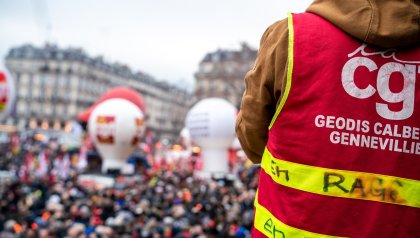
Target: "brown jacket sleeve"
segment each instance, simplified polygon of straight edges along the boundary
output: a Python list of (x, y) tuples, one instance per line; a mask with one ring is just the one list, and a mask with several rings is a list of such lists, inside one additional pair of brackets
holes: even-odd
[(287, 70), (288, 34), (287, 19), (285, 19), (275, 23), (268, 28), (262, 36), (259, 51), (254, 68), (245, 75), (245, 91), (242, 99), (240, 111), (237, 118), (236, 125), (236, 132), (239, 140), (244, 151), (250, 160), (255, 163), (260, 163), (268, 137), (268, 129), (269, 125), (281, 98), (281, 93), (285, 86)]

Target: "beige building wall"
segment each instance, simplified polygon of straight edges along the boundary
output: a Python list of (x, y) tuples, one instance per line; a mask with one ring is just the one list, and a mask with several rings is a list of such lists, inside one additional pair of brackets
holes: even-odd
[(245, 43), (243, 43), (240, 50), (220, 50), (207, 54), (200, 63), (197, 72), (195, 73), (196, 85), (194, 91), (194, 97), (193, 101), (195, 102), (208, 97), (218, 97), (226, 99), (239, 108), (244, 88), (244, 79), (245, 75), (253, 66), (257, 55), (257, 51), (251, 48)]
[(191, 95), (184, 89), (177, 88), (164, 82), (158, 82), (152, 77), (142, 72), (133, 73), (129, 67), (121, 64), (111, 64), (103, 61), (102, 57), (92, 58), (79, 49), (60, 49), (54, 46), (47, 45), (41, 49), (30, 45), (20, 47), (11, 49), (5, 60), (6, 65), (11, 72), (15, 80), (16, 96), (16, 105), (14, 114), (6, 120), (7, 123), (17, 125), (21, 131), (31, 126), (39, 127), (46, 125), (50, 128), (59, 126), (61, 130), (70, 120), (75, 120), (78, 114), (84, 111), (93, 104), (106, 91), (116, 86), (129, 86), (143, 95), (146, 104), (148, 118), (147, 129), (151, 131), (155, 139), (166, 138), (175, 141), (184, 125), (184, 120), (190, 105)]

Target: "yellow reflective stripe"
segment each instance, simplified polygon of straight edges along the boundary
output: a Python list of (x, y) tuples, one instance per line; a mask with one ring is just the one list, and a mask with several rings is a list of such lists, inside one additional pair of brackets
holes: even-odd
[(294, 31), (292, 15), (291, 13), (288, 13), (288, 28), (289, 32), (288, 45), (288, 63), (287, 80), (285, 90), (283, 93), (279, 106), (276, 110), (275, 114), (272, 119), (269, 126), (270, 130), (276, 120), (286, 101), (288, 97), (290, 91), (291, 85), (292, 76), (294, 53)]
[(398, 177), (379, 174), (343, 170), (331, 169), (300, 164), (277, 159), (266, 149), (263, 156), (261, 164), (262, 169), (271, 177), (273, 181), (284, 186), (308, 192), (322, 195), (354, 199), (358, 199), (395, 204), (413, 207), (420, 208), (420, 181)]
[(258, 193), (257, 193), (254, 204), (255, 208), (255, 212), (254, 227), (266, 236), (274, 238), (287, 238), (291, 237), (302, 238), (335, 238), (339, 236), (332, 236), (315, 233), (303, 230), (293, 227), (289, 226), (285, 224), (279, 220), (265, 208), (258, 203)]

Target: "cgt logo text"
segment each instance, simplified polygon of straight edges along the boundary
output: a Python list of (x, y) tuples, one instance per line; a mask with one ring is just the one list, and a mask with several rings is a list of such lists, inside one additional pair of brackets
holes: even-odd
[[(344, 90), (350, 95), (359, 99), (365, 99), (370, 97), (377, 93), (387, 103), (376, 102), (376, 111), (381, 117), (392, 120), (404, 120), (412, 116), (414, 111), (415, 93), (415, 86), (417, 74), (420, 74), (420, 61), (406, 61), (397, 58), (395, 49), (390, 49), (378, 52), (366, 52), (365, 50), (368, 45), (364, 44), (347, 56), (350, 58), (343, 67), (341, 78)], [(362, 70), (366, 71), (366, 69), (371, 73), (377, 73), (376, 85), (369, 84), (367, 87), (363, 88), (358, 87), (355, 82), (355, 74), (357, 70)], [(396, 92), (390, 88), (390, 82), (393, 74), (401, 74), (403, 81), (402, 91)], [(365, 57), (352, 57), (359, 53), (363, 56), (368, 56), (379, 55), (383, 58), (387, 59), (388, 58), (394, 60), (392, 61), (379, 66), (372, 59)], [(402, 103), (402, 108), (398, 111), (394, 111), (389, 108), (389, 104), (393, 104), (395, 103)]]

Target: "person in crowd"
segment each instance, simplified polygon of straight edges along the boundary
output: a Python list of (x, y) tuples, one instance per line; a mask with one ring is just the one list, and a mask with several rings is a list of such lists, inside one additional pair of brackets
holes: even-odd
[[(81, 172), (77, 166), (67, 162), (65, 153), (60, 146), (41, 145), (37, 142), (21, 140), (21, 154), (10, 157), (0, 166), (0, 170), (14, 171), (16, 178), (0, 182), (0, 238), (47, 237), (89, 238), (100, 237), (133, 237), (137, 238), (166, 237), (171, 238), (192, 237), (232, 237), (243, 238), (250, 237), (253, 214), (253, 202), (258, 182), (258, 167), (250, 168), (244, 163), (238, 163), (238, 178), (235, 182), (226, 180), (205, 180), (195, 176), (192, 166), (182, 166), (191, 169), (173, 170), (148, 168), (148, 170), (131, 177), (118, 177), (114, 186), (100, 189), (80, 184), (78, 178)], [(38, 172), (39, 166), (38, 162), (45, 159), (47, 167)], [(62, 169), (70, 164), (65, 173)]]

